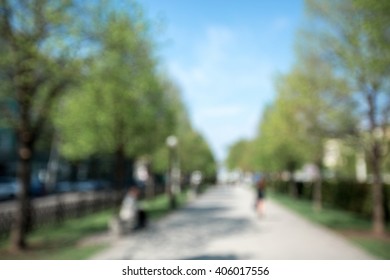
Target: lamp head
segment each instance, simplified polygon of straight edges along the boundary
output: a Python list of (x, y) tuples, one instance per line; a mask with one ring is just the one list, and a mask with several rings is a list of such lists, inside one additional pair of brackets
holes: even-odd
[(175, 148), (173, 147), (177, 146), (178, 141), (176, 136), (172, 135), (168, 137), (167, 136), (166, 142), (167, 146), (171, 148)]

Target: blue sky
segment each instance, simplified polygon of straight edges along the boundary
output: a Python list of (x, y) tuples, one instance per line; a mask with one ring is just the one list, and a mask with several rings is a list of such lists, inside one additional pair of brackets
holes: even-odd
[(165, 28), (161, 37), (162, 41), (160, 53), (163, 66), (180, 87), (194, 126), (205, 136), (218, 160), (223, 160), (227, 154), (229, 145), (241, 138), (249, 138), (255, 135), (264, 106), (272, 101), (274, 97), (273, 81), (277, 74), (287, 71), (294, 61), (294, 35), (302, 19), (303, 9), (303, 0), (286, 0), (282, 1), (262, 0), (148, 0), (140, 0), (148, 18), (154, 19), (159, 18), (163, 19)]

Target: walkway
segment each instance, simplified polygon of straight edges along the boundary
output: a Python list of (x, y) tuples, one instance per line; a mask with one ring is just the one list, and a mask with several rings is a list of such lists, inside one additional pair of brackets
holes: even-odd
[(146, 230), (121, 239), (113, 243), (109, 249), (95, 256), (94, 259), (220, 259), (266, 259), (271, 260), (284, 259), (288, 260), (299, 259), (372, 259), (373, 257), (358, 248), (341, 236), (323, 227), (313, 224), (272, 201), (266, 201), (266, 217), (258, 218), (254, 213), (254, 194), (248, 187), (240, 186), (229, 187), (215, 187), (186, 207), (153, 224)]

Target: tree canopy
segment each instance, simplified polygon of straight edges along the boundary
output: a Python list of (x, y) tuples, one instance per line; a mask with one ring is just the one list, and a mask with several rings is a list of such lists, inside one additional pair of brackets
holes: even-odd
[[(283, 170), (293, 170), (308, 162), (316, 163), (320, 168), (323, 158), (324, 142), (330, 139), (347, 140), (353, 144), (357, 154), (365, 150), (369, 168), (373, 176), (373, 228), (375, 233), (380, 234), (384, 233), (383, 196), (383, 184), (382, 173), (387, 154), (389, 141), (390, 101), (390, 85), (388, 81), (389, 72), (390, 44), (389, 28), (390, 24), (390, 1), (349, 0), (341, 1), (307, 0), (305, 21), (297, 36), (296, 53), (296, 62), (287, 73), (279, 76), (275, 83), (276, 95), (275, 101), (266, 109), (260, 122), (258, 134), (254, 140), (255, 149), (253, 166), (258, 169), (275, 172)], [(231, 156), (234, 157), (236, 146), (232, 145)]]
[[(0, 0), (0, 52), (0, 105), (1, 125), (11, 129), (18, 139), (19, 177), (23, 183), (19, 197), (19, 208), (12, 240), (15, 249), (22, 249), (26, 246), (25, 237), (27, 232), (30, 209), (29, 189), (36, 142), (42, 137), (45, 126), (50, 123), (56, 139), (58, 139), (60, 154), (68, 161), (82, 161), (98, 155), (115, 156), (119, 184), (124, 184), (124, 161), (148, 154), (151, 158), (161, 149), (166, 149), (165, 140), (168, 135), (177, 134), (182, 144), (183, 166), (211, 171), (214, 163), (210, 148), (201, 135), (193, 130), (180, 96), (180, 92), (169, 79), (165, 77), (156, 53), (155, 34), (151, 28), (153, 24), (144, 14), (140, 5), (133, 1), (127, 3), (126, 9), (119, 10), (103, 1), (96, 1), (86, 4), (82, 1), (64, 0), (57, 1), (45, 0), (19, 1)], [(204, 159), (193, 158), (185, 153), (198, 151), (197, 156)], [(194, 150), (183, 148), (189, 145), (196, 146)]]

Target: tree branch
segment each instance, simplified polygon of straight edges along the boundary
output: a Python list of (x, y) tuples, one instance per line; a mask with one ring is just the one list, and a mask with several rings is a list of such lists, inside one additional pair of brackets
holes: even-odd
[(0, 107), (2, 112), (2, 116), (5, 118), (5, 122), (11, 126), (13, 128), (17, 128), (18, 124), (17, 119), (14, 114), (9, 107), (10, 106), (3, 105)]
[(55, 84), (57, 85), (53, 86), (43, 102), (42, 101), (42, 105), (39, 110), (37, 116), (37, 120), (36, 120), (32, 130), (33, 138), (35, 140), (42, 130), (44, 126), (47, 119), (50, 108), (51, 108), (56, 97), (62, 93), (68, 85), (69, 85), (70, 81), (65, 79)]
[(1, 21), (0, 26), (1, 30), (1, 34), (4, 38), (8, 39), (11, 44), (15, 45), (13, 44), (15, 40), (13, 32), (11, 25), (11, 21), (12, 13), (7, 1), (5, 0), (0, 0), (1, 6)]

